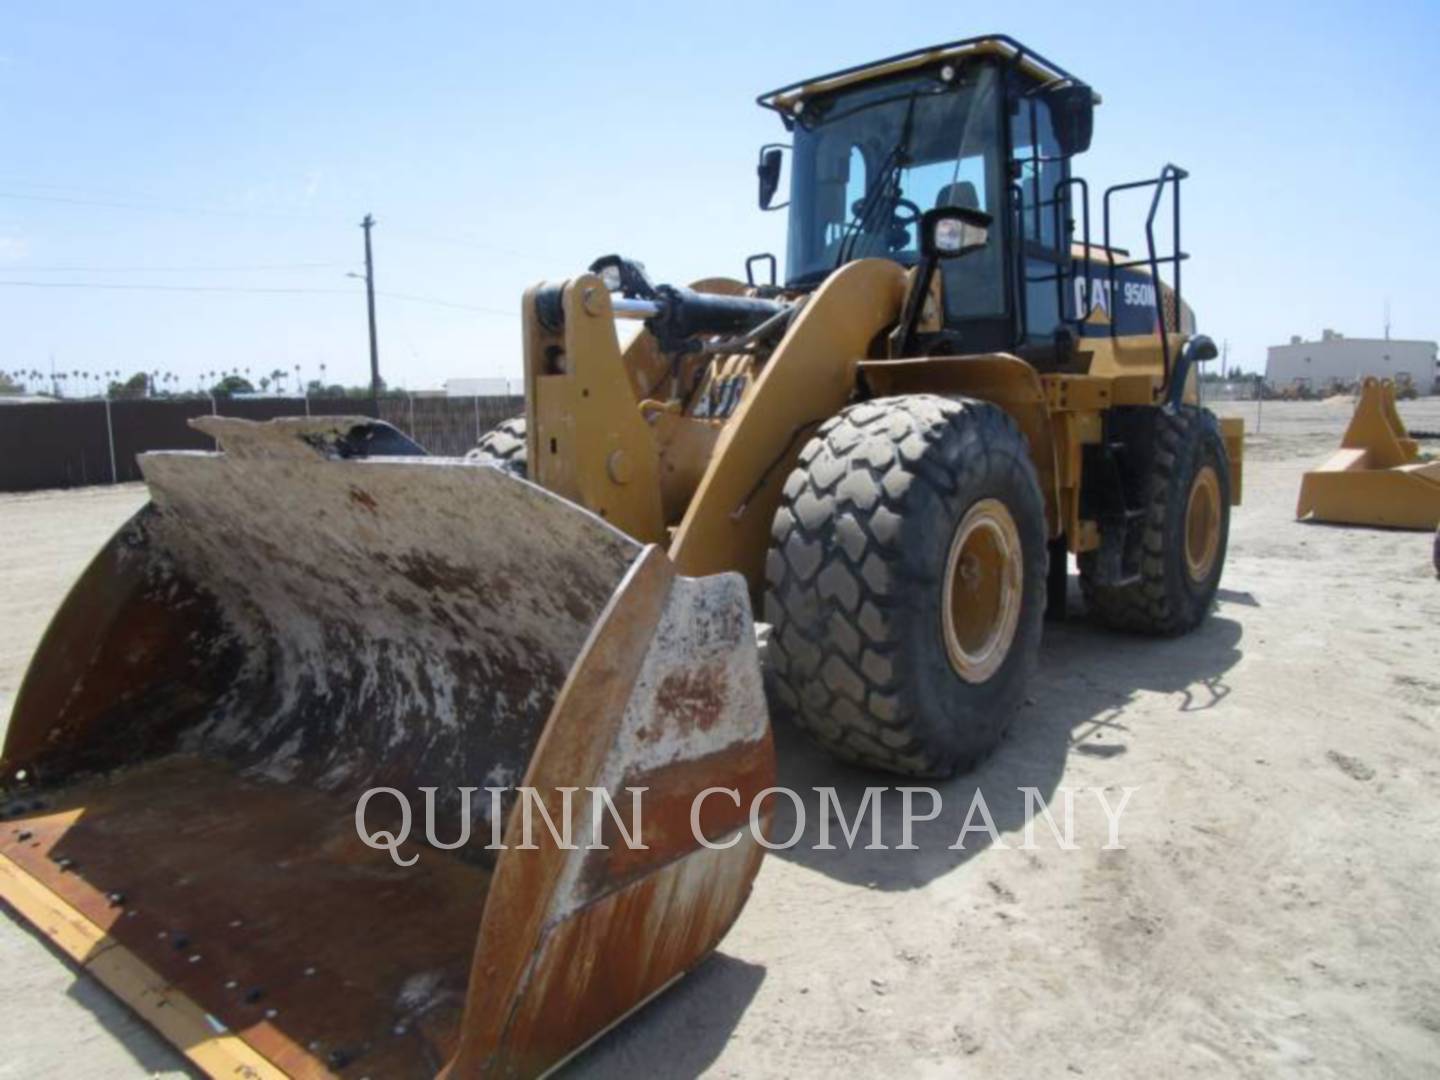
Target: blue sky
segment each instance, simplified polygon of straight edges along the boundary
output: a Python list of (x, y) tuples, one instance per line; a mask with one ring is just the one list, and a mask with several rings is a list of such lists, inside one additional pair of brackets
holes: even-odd
[(1440, 40), (1440, 3), (940, 5), (936, 3), (537, 4), (297, 4), (10, 4), (0, 55), (0, 368), (165, 370), (193, 385), (200, 371), (301, 369), (305, 377), (362, 382), (368, 362), (360, 282), (361, 216), (374, 212), (382, 370), (391, 384), (427, 388), (453, 376), (519, 377), (519, 294), (532, 281), (569, 275), (614, 249), (644, 261), (656, 279), (681, 282), (716, 273), (740, 274), (747, 253), (783, 249), (783, 216), (755, 209), (755, 148), (781, 133), (775, 117), (752, 104), (756, 94), (801, 77), (986, 30), (1010, 33), (1090, 81), (1103, 95), (1092, 148), (1076, 166), (1096, 186), (1152, 174), (1168, 159), (1185, 166), (1185, 291), (1206, 333), (1229, 342), (1231, 362), (1259, 369), (1267, 345), (1332, 327), (1354, 336), (1380, 335), (1387, 298), (1395, 337), (1440, 338), (1434, 259), (1440, 250), (1440, 158), (1432, 51)]

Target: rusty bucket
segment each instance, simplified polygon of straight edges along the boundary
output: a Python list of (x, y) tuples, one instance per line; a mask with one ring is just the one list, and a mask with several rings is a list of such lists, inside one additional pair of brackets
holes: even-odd
[[(141, 457), (152, 500), (99, 552), (53, 619), (18, 695), (0, 762), (0, 897), (213, 1076), (535, 1076), (551, 1069), (706, 957), (743, 907), (762, 854), (740, 808), (773, 780), (773, 756), (745, 585), (738, 575), (680, 578), (660, 548), (641, 545), (575, 505), (489, 467), (421, 455), (384, 424), (346, 419), (252, 422), (212, 418), (195, 422), (219, 441), (217, 453), (164, 452)], [(737, 789), (741, 807), (728, 798), (694, 799), (710, 786)]]

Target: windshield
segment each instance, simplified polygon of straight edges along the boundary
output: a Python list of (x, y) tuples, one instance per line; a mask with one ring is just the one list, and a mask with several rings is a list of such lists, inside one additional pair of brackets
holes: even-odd
[[(931, 72), (863, 87), (816, 104), (800, 116), (795, 128), (787, 264), (790, 282), (800, 285), (820, 280), (841, 262), (867, 257), (887, 257), (909, 265), (918, 259), (918, 214), (937, 206), (962, 206), (994, 214), (1001, 201), (995, 70), (987, 64), (962, 71), (951, 84)], [(999, 242), (982, 253), (946, 264), (947, 309), (951, 309), (951, 273), (967, 278), (956, 300), (964, 310), (947, 310), (950, 317), (1001, 312), (1002, 275), (998, 272)]]

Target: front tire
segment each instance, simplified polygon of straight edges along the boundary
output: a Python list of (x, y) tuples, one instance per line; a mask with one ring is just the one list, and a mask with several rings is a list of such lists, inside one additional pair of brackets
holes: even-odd
[(1081, 583), (1089, 612), (1100, 622), (1113, 629), (1159, 636), (1175, 636), (1195, 628), (1209, 613), (1219, 586), (1228, 543), (1230, 488), (1228, 456), (1213, 413), (1194, 406), (1182, 406), (1178, 411), (1156, 410), (1141, 489), (1143, 513), (1139, 579), (1120, 586), (1099, 584), (1097, 555), (1090, 551), (1079, 556)]
[(1004, 410), (985, 402), (921, 394), (879, 399), (849, 407), (822, 426), (788, 479), (774, 522), (767, 564), (766, 617), (771, 624), (772, 687), (778, 702), (808, 734), (842, 759), (905, 774), (940, 778), (971, 768), (996, 746), (1020, 704), (1037, 659), (1044, 611), (1047, 549), (1043, 498), (1024, 437)]
[(523, 479), (527, 478), (527, 424), (525, 416), (506, 420), (482, 436), (475, 447), (465, 454), (465, 460), (474, 463), (491, 465)]

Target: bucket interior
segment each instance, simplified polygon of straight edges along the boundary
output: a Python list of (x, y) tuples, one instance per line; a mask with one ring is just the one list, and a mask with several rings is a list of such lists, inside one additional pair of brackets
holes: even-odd
[[(338, 461), (168, 453), (141, 459), (154, 500), (101, 552), (55, 617), (17, 700), (0, 775), (10, 794), (0, 832), (0, 852), (206, 1011), (216, 1031), (232, 1031), (292, 1075), (430, 1075), (442, 1064), (455, 1036), (490, 873), (488, 797), (471, 799), (472, 839), (454, 852), (426, 847), (418, 864), (403, 869), (358, 839), (355, 802), (370, 787), (395, 787), (416, 809), (415, 836), (423, 836), (424, 787), (434, 788), (438, 838), (450, 843), (461, 827), (461, 789), (519, 785), (566, 675), (640, 547), (598, 519), (532, 486), (487, 469), (438, 458)], [(376, 799), (368, 824), (384, 828), (390, 799)]]
[(490, 872), (472, 862), (432, 849), (407, 869), (362, 843), (333, 797), (299, 786), (251, 778), (223, 764), (190, 755), (173, 755), (44, 794), (41, 809), (11, 814), (0, 833), (0, 854), (106, 933), (108, 943), (81, 963), (93, 964), (114, 947), (126, 950), (163, 984), (177, 989), (207, 1013), (214, 1033), (233, 1032), (290, 1075), (431, 1076), (454, 1047)]

